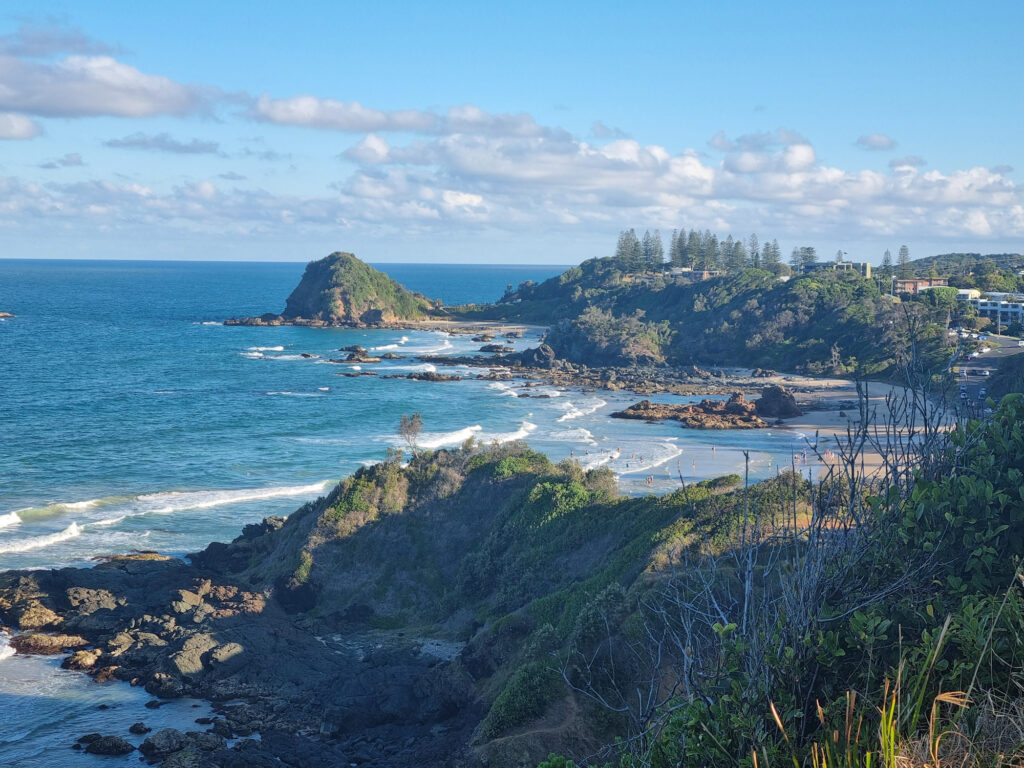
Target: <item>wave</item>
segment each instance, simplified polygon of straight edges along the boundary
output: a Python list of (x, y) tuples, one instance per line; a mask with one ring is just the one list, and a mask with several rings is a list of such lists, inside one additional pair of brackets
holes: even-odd
[(12, 636), (6, 632), (0, 631), (0, 661), (16, 654), (14, 648), (9, 645), (9, 641)]
[(434, 354), (446, 351), (454, 348), (454, 345), (446, 338), (443, 343), (442, 346), (418, 350), (418, 354)]
[(245, 348), (249, 351), (257, 351), (261, 352), (268, 351), (283, 351), (285, 346), (253, 346)]
[(222, 325), (221, 321), (198, 321), (193, 323), (197, 325), (209, 326)]
[(322, 392), (326, 392), (330, 390), (330, 387), (318, 387), (317, 389)]
[(436, 372), (437, 368), (434, 364), (425, 363), (424, 364), (410, 365), (399, 365), (389, 366), (387, 370), (406, 370), (414, 372)]
[(487, 444), (494, 443), (504, 443), (524, 439), (537, 429), (537, 425), (524, 420), (521, 424), (519, 429), (513, 432), (501, 433), (482, 433), (478, 436), (480, 441)]
[(683, 450), (669, 442), (662, 442), (657, 445), (662, 449), (663, 453), (655, 453), (650, 460), (646, 461), (639, 465), (619, 470), (619, 474), (630, 474), (643, 473), (648, 474), (651, 469), (660, 466), (677, 457), (683, 454)]
[(460, 444), (472, 437), (482, 430), (481, 425), (474, 425), (453, 431), (444, 433), (425, 433), (418, 442), (418, 447), (426, 449), (436, 449), (444, 446)]
[(38, 536), (11, 540), (0, 543), (0, 554), (9, 553), (18, 553), (49, 546), (81, 535), (83, 529), (76, 522), (72, 522), (68, 527), (59, 532)]
[(492, 382), (486, 387), (489, 389), (496, 390), (499, 394), (514, 397), (518, 397), (518, 396), (511, 386), (502, 382)]
[(173, 491), (141, 495), (136, 499), (150, 508), (143, 511), (165, 514), (184, 510), (205, 509), (225, 505), (258, 500), (308, 495), (322, 491), (329, 485), (330, 481), (323, 481), (318, 483), (301, 486), (285, 486), (231, 490), (177, 492)]
[(556, 431), (549, 434), (546, 439), (561, 442), (569, 442), (586, 443), (592, 445), (598, 444), (592, 433), (588, 430), (584, 428), (576, 428)]
[(240, 352), (239, 355), (245, 358), (252, 359), (261, 359), (265, 357), (263, 352)]
[(600, 398), (595, 398), (582, 405), (578, 405), (568, 400), (563, 404), (558, 406), (566, 412), (555, 421), (562, 422), (578, 418), (592, 414), (608, 403)]
[(300, 354), (287, 354), (285, 355), (263, 355), (264, 359), (275, 360), (296, 360), (309, 359), (305, 358)]
[[(270, 396), (278, 395), (282, 396), (303, 397), (321, 397), (325, 396), (321, 392), (299, 393), (288, 391), (268, 391), (263, 394)], [(324, 390), (328, 388), (320, 388)]]
[(353, 365), (349, 367), (351, 368), (351, 370), (355, 371), (359, 371), (363, 368), (359, 365)]
[(28, 518), (42, 518), (56, 515), (71, 511), (81, 511), (104, 505), (114, 504), (132, 498), (124, 496), (101, 498), (70, 502), (58, 502), (38, 507), (31, 507), (19, 509), (14, 512), (21, 520)]
[(372, 351), (381, 351), (399, 349), (400, 345), (396, 343), (390, 344), (370, 347), (369, 349)]
[(4, 528), (18, 524), (22, 522), (17, 512), (11, 512), (6, 514), (0, 515), (0, 528)]

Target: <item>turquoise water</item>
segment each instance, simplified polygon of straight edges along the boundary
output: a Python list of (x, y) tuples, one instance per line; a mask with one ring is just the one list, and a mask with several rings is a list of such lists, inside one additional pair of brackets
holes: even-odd
[[(413, 358), (417, 353), (468, 354), (480, 347), (468, 337), (441, 333), (298, 328), (226, 327), (224, 318), (280, 309), (301, 274), (303, 264), (230, 263), (0, 261), (0, 307), (18, 316), (0, 324), (0, 382), (0, 569), (85, 563), (94, 556), (144, 548), (180, 555), (236, 535), (243, 525), (269, 514), (287, 514), (363, 464), (380, 460), (389, 446), (400, 445), (396, 432), (401, 414), (420, 411), (425, 425), (423, 447), (456, 446), (471, 435), (486, 442), (524, 438), (557, 460), (571, 454), (587, 467), (606, 464), (616, 470), (626, 491), (664, 490), (678, 486), (677, 473), (694, 480), (738, 468), (743, 447), (755, 449), (755, 473), (765, 474), (774, 458), (787, 463), (795, 441), (792, 433), (688, 433), (675, 426), (608, 419), (608, 414), (637, 400), (630, 394), (547, 389), (529, 389), (548, 398), (521, 398), (521, 384), (468, 380), (449, 384), (334, 375), (356, 367), (327, 362), (345, 356), (338, 348), (353, 344), (409, 357), (372, 366), (381, 375), (431, 369)], [(549, 267), (469, 267), (462, 265), (385, 265), (385, 269), (413, 289), (454, 302), (494, 300), (509, 283), (543, 279), (561, 270)], [(537, 345), (540, 331), (514, 345)], [(457, 368), (455, 372), (471, 377), (483, 371)]]
[[(763, 477), (801, 448), (801, 435), (785, 431), (703, 433), (607, 417), (637, 400), (636, 395), (543, 387), (524, 390), (522, 382), (463, 381), (447, 384), (334, 375), (354, 366), (327, 362), (351, 343), (408, 356), (371, 367), (382, 374), (428, 369), (413, 355), (474, 353), (480, 344), (443, 333), (223, 326), (224, 318), (281, 310), (305, 265), (253, 263), (0, 261), (0, 309), (18, 316), (0, 323), (0, 569), (86, 565), (96, 556), (144, 548), (181, 555), (237, 535), (242, 526), (270, 514), (287, 514), (363, 464), (381, 460), (389, 446), (401, 446), (396, 434), (400, 415), (420, 411), (424, 421), (423, 447), (457, 446), (471, 436), (486, 441), (525, 439), (557, 460), (571, 455), (587, 467), (609, 465), (630, 494), (677, 489), (680, 475), (688, 481), (742, 469), (744, 449), (751, 449), (754, 477)], [(84, 675), (59, 670), (54, 659), (10, 657), (0, 635), (0, 765), (38, 766), (99, 763), (104, 760), (68, 750), (81, 733), (98, 730), (125, 736), (131, 722), (159, 717), (142, 708), (146, 694), (119, 684), (97, 686)], [(558, 267), (389, 265), (382, 267), (409, 287), (450, 303), (493, 301), (509, 284), (558, 274)], [(188, 729), (200, 711), (179, 703), (159, 711), (160, 724)], [(514, 346), (537, 345), (539, 330)], [(454, 369), (469, 378), (484, 370)]]

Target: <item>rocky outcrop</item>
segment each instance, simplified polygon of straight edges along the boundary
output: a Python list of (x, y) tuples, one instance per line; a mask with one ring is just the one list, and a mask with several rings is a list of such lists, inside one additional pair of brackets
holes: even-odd
[(288, 297), (284, 311), (279, 316), (271, 313), (252, 318), (237, 318), (226, 321), (226, 325), (277, 325), (286, 324), (318, 326), (380, 327), (424, 318), (436, 303), (421, 294), (409, 291), (385, 274), (363, 262), (350, 253), (336, 252), (324, 258), (308, 264), (298, 285)]
[(17, 653), (41, 655), (56, 655), (72, 649), (78, 649), (89, 645), (89, 641), (78, 635), (72, 635), (60, 634), (56, 635), (38, 634), (24, 634), (15, 636), (10, 639), (9, 644)]
[(496, 343), (491, 344), (486, 344), (481, 347), (479, 351), (487, 353), (491, 353), (506, 354), (516, 352), (514, 347)]
[(95, 739), (91, 739), (85, 746), (85, 752), (92, 754), (111, 756), (120, 756), (128, 754), (136, 750), (135, 746), (119, 736), (107, 735)]
[(754, 403), (747, 401), (741, 393), (734, 393), (726, 401), (704, 399), (699, 404), (656, 404), (648, 400), (644, 400), (622, 411), (610, 414), (614, 418), (642, 419), (649, 421), (674, 420), (681, 422), (684, 427), (698, 429), (748, 429), (766, 426), (765, 422), (758, 417)]
[(785, 419), (802, 415), (802, 412), (797, 405), (794, 396), (782, 387), (774, 385), (763, 388), (760, 398), (755, 403), (757, 415), (763, 418)]

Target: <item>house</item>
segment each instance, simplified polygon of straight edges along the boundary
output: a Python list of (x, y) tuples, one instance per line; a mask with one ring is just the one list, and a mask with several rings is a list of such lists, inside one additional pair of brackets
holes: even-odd
[[(1018, 294), (1004, 293), (990, 293), (982, 294), (975, 290), (970, 291), (958, 291), (958, 299), (966, 302), (976, 307), (979, 316), (987, 318), (1000, 325), (1008, 325), (1016, 322), (1024, 324), (1024, 296)], [(972, 292), (979, 295), (971, 296)]]
[(901, 279), (895, 279), (893, 292), (896, 294), (909, 294), (916, 295), (923, 289), (938, 287), (948, 287), (948, 278), (942, 277), (927, 277), (923, 278)]

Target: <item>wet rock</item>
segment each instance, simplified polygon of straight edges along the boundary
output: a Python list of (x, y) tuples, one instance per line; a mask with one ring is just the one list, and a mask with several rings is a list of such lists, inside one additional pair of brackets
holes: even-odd
[(20, 604), (15, 604), (9, 614), (11, 619), (16, 626), (22, 630), (44, 629), (60, 623), (60, 617), (52, 610), (45, 606), (38, 600), (32, 599)]
[(755, 368), (751, 374), (751, 378), (771, 378), (777, 376), (778, 374), (775, 370), (769, 369)]
[(85, 751), (91, 754), (114, 756), (126, 755), (135, 750), (135, 747), (124, 739), (120, 737), (112, 735), (102, 736), (87, 743)]
[(102, 738), (102, 734), (98, 733), (90, 733), (82, 736), (77, 739), (77, 743), (87, 744)]
[(62, 662), (62, 668), (76, 670), (91, 670), (102, 654), (102, 649), (91, 649), (89, 650), (80, 650), (76, 651)]
[(486, 344), (479, 348), (481, 352), (505, 354), (514, 352), (516, 348), (500, 344)]
[(77, 635), (64, 635), (25, 634), (12, 637), (8, 644), (17, 652), (24, 654), (49, 655), (59, 654), (68, 650), (82, 648), (90, 644), (85, 638)]
[(772, 385), (762, 390), (761, 397), (755, 402), (757, 414), (764, 418), (791, 418), (803, 414), (797, 405), (794, 396), (780, 386)]
[(149, 758), (162, 758), (183, 749), (188, 745), (188, 741), (184, 733), (172, 728), (165, 728), (146, 738), (138, 749)]
[(754, 403), (747, 401), (741, 393), (734, 393), (725, 401), (710, 400), (706, 399), (697, 404), (656, 404), (648, 400), (644, 400), (622, 411), (610, 414), (615, 418), (643, 419), (649, 421), (675, 420), (681, 422), (684, 427), (699, 429), (740, 429), (764, 427), (766, 423), (757, 415)]
[(161, 698), (180, 698), (183, 694), (182, 682), (165, 673), (155, 673), (152, 677), (150, 681), (146, 683), (145, 690), (152, 695)]
[(151, 732), (152, 728), (148, 727), (141, 721), (134, 723), (128, 728), (129, 732), (135, 735), (142, 735)]

